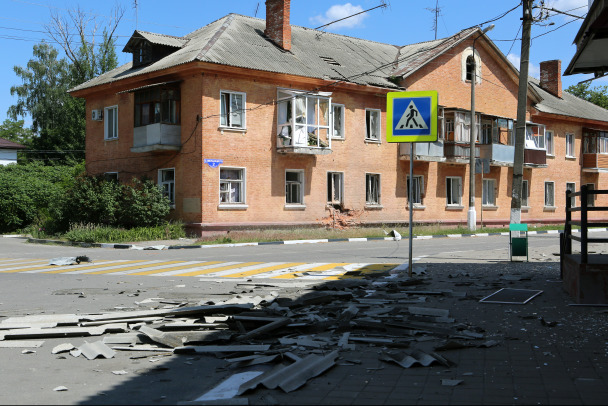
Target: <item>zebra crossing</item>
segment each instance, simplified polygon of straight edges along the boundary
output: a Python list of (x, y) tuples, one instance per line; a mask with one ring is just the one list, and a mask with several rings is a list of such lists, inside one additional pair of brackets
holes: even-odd
[(148, 276), (194, 277), (211, 278), (260, 278), (283, 279), (326, 279), (359, 278), (370, 274), (390, 271), (401, 264), (367, 263), (317, 263), (295, 262), (240, 262), (218, 261), (193, 261), (131, 260), (102, 260), (91, 262), (84, 262), (74, 265), (49, 265), (49, 260), (39, 259), (26, 259), (0, 258), (0, 275), (12, 273), (43, 274), (100, 275)]

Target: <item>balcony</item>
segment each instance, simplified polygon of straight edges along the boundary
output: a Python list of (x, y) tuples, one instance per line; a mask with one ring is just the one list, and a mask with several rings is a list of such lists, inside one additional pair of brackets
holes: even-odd
[(134, 142), (131, 151), (137, 153), (156, 151), (179, 151), (181, 148), (181, 126), (168, 124), (157, 123), (144, 126), (134, 127)]
[(409, 160), (410, 154), (410, 149), (414, 147), (414, 155), (416, 160), (427, 161), (441, 162), (445, 161), (444, 152), (444, 145), (443, 141), (439, 141), (435, 142), (429, 143), (424, 142), (416, 143), (400, 143), (399, 148), (399, 158), (402, 160)]
[(286, 154), (290, 153), (294, 154), (325, 155), (331, 154), (330, 140), (329, 140), (327, 131), (321, 131), (322, 135), (321, 137), (317, 137), (314, 132), (304, 133), (304, 128), (297, 128), (294, 132), (295, 136), (293, 138), (289, 135), (280, 134), (277, 140), (277, 152)]
[(597, 172), (595, 173), (604, 172), (608, 172), (608, 154), (594, 153), (583, 153), (582, 171), (587, 172)]
[[(445, 142), (444, 147), (444, 151), (446, 162), (452, 163), (467, 164), (470, 162), (470, 146), (468, 143), (450, 142)], [(480, 149), (479, 145), (475, 145), (475, 156), (477, 159), (480, 155)]]
[(495, 143), (491, 144), (484, 144), (480, 145), (480, 157), (484, 159), (489, 159), (491, 164), (491, 165), (506, 166), (512, 166), (514, 162), (514, 156), (515, 148), (514, 146)]
[(546, 158), (546, 149), (538, 149), (524, 148), (524, 165), (530, 167), (547, 167)]

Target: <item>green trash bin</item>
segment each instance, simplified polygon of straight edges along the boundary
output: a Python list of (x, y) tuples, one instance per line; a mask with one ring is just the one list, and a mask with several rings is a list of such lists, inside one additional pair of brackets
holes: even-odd
[[(509, 228), (510, 244), (510, 260), (513, 261), (513, 256), (525, 256), (527, 261), (529, 261), (528, 252), (528, 224), (510, 224)], [(522, 231), (525, 234), (522, 237)], [(514, 232), (515, 232), (517, 236), (514, 236)]]

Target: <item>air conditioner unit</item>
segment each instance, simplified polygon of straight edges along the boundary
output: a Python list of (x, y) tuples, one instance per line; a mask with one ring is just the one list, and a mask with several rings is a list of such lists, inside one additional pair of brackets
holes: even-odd
[(99, 121), (101, 121), (103, 118), (103, 114), (101, 109), (96, 109), (92, 110), (92, 120)]

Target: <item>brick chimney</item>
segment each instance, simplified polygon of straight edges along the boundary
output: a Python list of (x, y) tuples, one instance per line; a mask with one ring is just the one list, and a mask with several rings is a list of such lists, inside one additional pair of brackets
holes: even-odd
[(541, 88), (558, 97), (562, 98), (561, 64), (561, 60), (551, 60), (551, 61), (540, 62), (540, 84)]
[(266, 27), (264, 34), (277, 45), (283, 49), (288, 51), (291, 50), (291, 37), (290, 14), (290, 0), (266, 0)]

